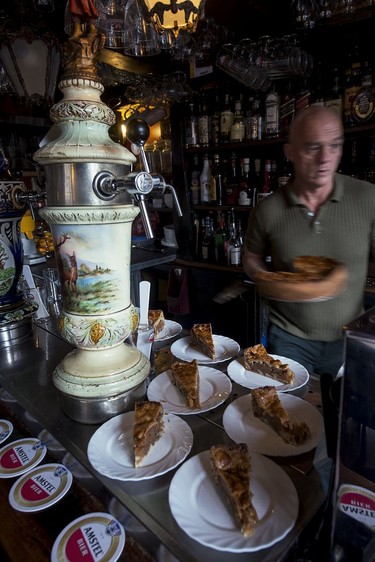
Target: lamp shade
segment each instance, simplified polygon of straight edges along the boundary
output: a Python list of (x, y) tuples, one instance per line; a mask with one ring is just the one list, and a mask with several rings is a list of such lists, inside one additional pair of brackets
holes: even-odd
[(176, 37), (181, 29), (185, 29), (189, 32), (194, 32), (196, 28), (199, 19), (203, 17), (206, 0), (189, 0), (185, 1), (171, 0), (164, 1), (156, 0), (144, 0), (150, 15), (154, 22), (158, 31), (161, 32), (164, 30), (172, 30)]
[(22, 28), (20, 32), (2, 33), (0, 41), (0, 60), (18, 96), (32, 103), (52, 103), (56, 85), (60, 61), (60, 55), (56, 39), (50, 33), (39, 37), (30, 28)]

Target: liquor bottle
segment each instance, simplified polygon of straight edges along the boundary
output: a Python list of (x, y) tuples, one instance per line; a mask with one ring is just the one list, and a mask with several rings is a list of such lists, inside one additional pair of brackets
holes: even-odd
[(185, 142), (186, 148), (195, 148), (199, 146), (198, 135), (198, 117), (196, 111), (194, 102), (193, 101), (189, 103), (189, 110), (188, 114), (186, 118), (185, 137)]
[(231, 266), (237, 266), (241, 265), (241, 249), (237, 234), (237, 230), (234, 209), (231, 209), (230, 216), (229, 235), (229, 239), (227, 245), (227, 264)]
[(299, 90), (296, 95), (295, 102), (295, 108), (296, 112), (300, 111), (310, 106), (310, 101), (311, 93), (310, 88), (309, 88), (307, 79), (305, 78), (302, 82)]
[(204, 262), (208, 262), (215, 263), (215, 240), (213, 224), (213, 219), (209, 215), (205, 220), (205, 234), (202, 241), (202, 258)]
[(241, 257), (242, 257), (244, 245), (244, 235), (242, 226), (242, 222), (240, 218), (237, 221), (236, 228), (237, 226), (237, 236), (239, 243), (241, 251)]
[(223, 174), (220, 161), (220, 156), (215, 153), (214, 158), (213, 166), (211, 172), (211, 203), (221, 206), (223, 203), (223, 199), (224, 195), (223, 190)]
[(290, 125), (294, 117), (295, 113), (295, 97), (291, 89), (291, 84), (290, 82), (286, 91), (285, 91), (280, 103), (280, 134), (283, 136), (287, 136), (289, 132)]
[(204, 92), (201, 97), (199, 109), (198, 126), (198, 139), (200, 147), (208, 147), (209, 145), (210, 125), (210, 121), (207, 104), (206, 95)]
[(231, 126), (230, 135), (230, 142), (243, 142), (245, 133), (245, 128), (243, 116), (242, 111), (242, 103), (240, 99), (235, 101), (235, 109), (234, 113), (233, 122)]
[(250, 140), (261, 140), (263, 136), (263, 117), (261, 109), (261, 101), (257, 93), (253, 100), (251, 115), (249, 119), (248, 129), (246, 138)]
[(171, 178), (172, 174), (172, 165), (173, 161), (172, 156), (171, 139), (164, 139), (164, 145), (162, 149), (162, 153), (163, 173), (166, 179)]
[(258, 192), (257, 199), (258, 201), (264, 198), (272, 193), (271, 178), (271, 160), (266, 159), (264, 167), (263, 182), (262, 188), (260, 192)]
[(280, 168), (280, 172), (278, 176), (278, 188), (281, 188), (286, 186), (291, 179), (292, 178), (292, 174), (291, 165), (287, 158), (285, 157), (284, 157)]
[(230, 101), (229, 87), (227, 87), (227, 91), (225, 92), (224, 99), (224, 103), (221, 111), (220, 118), (220, 137), (221, 143), (228, 143), (230, 140), (230, 133), (233, 120), (233, 112), (231, 108)]
[(262, 191), (263, 187), (261, 175), (261, 160), (259, 159), (255, 159), (254, 162), (254, 175), (252, 183), (253, 189), (253, 200), (252, 205), (255, 206), (258, 200), (258, 196)]
[(239, 189), (238, 204), (241, 206), (248, 206), (252, 205), (253, 199), (253, 191), (250, 185), (250, 158), (242, 158), (241, 169), (241, 176), (239, 184)]
[(202, 171), (200, 175), (200, 180), (201, 200), (201, 204), (207, 204), (210, 202), (211, 198), (210, 190), (211, 186), (211, 168), (208, 156), (209, 155), (205, 153), (204, 158)]
[(199, 164), (198, 155), (194, 155), (193, 164), (193, 168), (191, 174), (190, 186), (191, 202), (194, 205), (198, 205), (200, 201), (200, 171)]
[(275, 160), (271, 160), (271, 165), (270, 178), (269, 183), (271, 192), (275, 191), (278, 187), (278, 170), (277, 161)]
[(219, 265), (226, 265), (227, 261), (226, 252), (227, 254), (227, 232), (225, 226), (225, 222), (224, 215), (220, 214), (219, 217), (219, 225), (215, 232), (215, 259)]
[(202, 254), (203, 238), (204, 240), (206, 225), (205, 218), (201, 217), (199, 224), (197, 239), (196, 238), (195, 255), (196, 259), (199, 261), (203, 259)]
[(279, 95), (274, 88), (266, 95), (265, 103), (266, 109), (266, 137), (277, 137), (280, 131), (279, 110)]
[(325, 105), (329, 108), (335, 110), (341, 119), (343, 115), (343, 103), (342, 90), (339, 71), (336, 66), (333, 71), (333, 81), (330, 92), (329, 92), (325, 101)]
[(247, 139), (251, 139), (251, 119), (253, 115), (254, 94), (252, 93), (251, 93), (248, 98), (245, 110), (244, 111), (244, 122), (245, 132), (244, 137), (247, 141)]
[(220, 104), (218, 91), (216, 90), (215, 92), (212, 112), (210, 120), (210, 146), (218, 146), (220, 143)]
[(226, 198), (229, 191), (230, 174), (231, 170), (230, 165), (228, 158), (223, 158), (221, 165), (222, 178), (221, 182), (223, 187), (223, 205), (225, 205)]
[(239, 180), (237, 170), (237, 158), (235, 153), (233, 152), (230, 159), (230, 175), (226, 187), (224, 194), (224, 205), (236, 205), (238, 200), (238, 190), (239, 190), (238, 186)]

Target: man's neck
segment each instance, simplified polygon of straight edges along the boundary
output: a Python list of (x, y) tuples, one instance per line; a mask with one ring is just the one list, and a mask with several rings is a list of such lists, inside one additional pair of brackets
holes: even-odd
[(330, 196), (333, 189), (333, 184), (332, 186), (313, 188), (306, 188), (306, 186), (301, 186), (298, 182), (294, 182), (293, 187), (294, 191), (298, 198), (301, 204), (305, 205), (309, 210), (315, 213), (319, 210), (320, 206), (324, 204)]

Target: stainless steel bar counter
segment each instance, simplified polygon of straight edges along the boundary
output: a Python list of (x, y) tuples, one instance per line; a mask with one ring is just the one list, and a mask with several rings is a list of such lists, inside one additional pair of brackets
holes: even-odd
[[(98, 426), (81, 424), (67, 417), (60, 407), (58, 392), (52, 383), (52, 373), (59, 360), (71, 350), (70, 346), (53, 332), (53, 327), (50, 320), (44, 324), (34, 324), (32, 337), (22, 343), (0, 349), (0, 384), (58, 441), (114, 496), (182, 562), (233, 562), (279, 562), (287, 560), (301, 533), (323, 505), (325, 497), (319, 476), (312, 464), (312, 454), (277, 460), (295, 484), (299, 498), (299, 513), (295, 526), (284, 539), (269, 547), (255, 552), (237, 553), (219, 551), (201, 545), (189, 537), (176, 523), (169, 508), (168, 497), (169, 484), (177, 468), (164, 475), (148, 480), (125, 482), (108, 478), (93, 469), (87, 457), (87, 444)], [(222, 415), (228, 402), (212, 411), (201, 415), (190, 415), (184, 417), (194, 433), (194, 442), (190, 456), (206, 450), (213, 444), (231, 442), (222, 426)], [(230, 401), (247, 391), (234, 383)]]

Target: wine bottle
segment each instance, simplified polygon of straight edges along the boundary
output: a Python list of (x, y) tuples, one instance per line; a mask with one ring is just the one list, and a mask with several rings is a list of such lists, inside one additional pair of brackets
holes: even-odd
[(194, 205), (198, 205), (200, 201), (200, 173), (198, 155), (194, 155), (193, 168), (191, 174), (190, 186), (191, 202)]
[(213, 224), (213, 220), (209, 215), (205, 220), (205, 234), (202, 241), (202, 259), (204, 262), (208, 262), (215, 263), (215, 241)]
[(210, 187), (211, 189), (211, 168), (208, 156), (208, 154), (204, 154), (204, 159), (202, 171), (200, 175), (200, 180), (201, 200), (201, 204), (208, 204), (211, 199)]
[(240, 99), (235, 102), (235, 108), (233, 120), (230, 131), (230, 142), (242, 142), (244, 138), (245, 134), (245, 129), (243, 116), (242, 111), (242, 103)]
[(221, 111), (220, 118), (220, 137), (221, 143), (226, 143), (230, 141), (230, 133), (233, 120), (233, 112), (230, 104), (230, 100), (229, 87), (224, 96), (224, 103)]
[(220, 156), (216, 153), (214, 156), (214, 161), (213, 166), (211, 172), (211, 203), (221, 206), (223, 203), (223, 175), (220, 160)]
[(185, 136), (185, 140), (186, 148), (195, 148), (199, 146), (198, 135), (198, 117), (195, 108), (194, 102), (189, 103), (189, 112), (186, 119)]
[(217, 262), (222, 265), (226, 265), (227, 236), (227, 232), (225, 227), (225, 223), (224, 216), (220, 214), (219, 221), (219, 225), (215, 232), (215, 258)]
[(265, 104), (266, 106), (266, 137), (277, 137), (280, 131), (279, 110), (279, 96), (277, 92), (273, 88), (266, 96)]
[(200, 147), (208, 147), (209, 145), (210, 126), (210, 122), (207, 105), (206, 94), (202, 93), (199, 109), (198, 126), (198, 139)]

